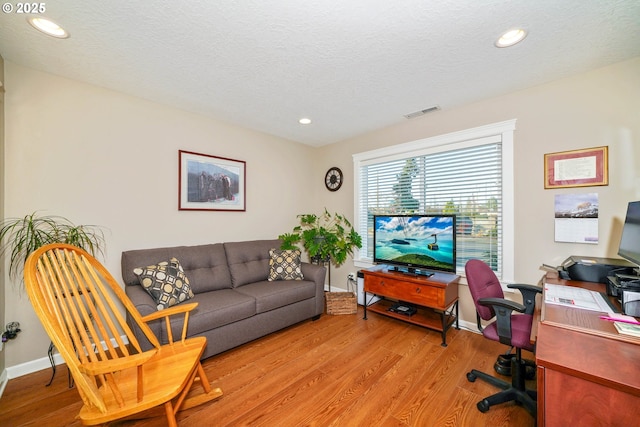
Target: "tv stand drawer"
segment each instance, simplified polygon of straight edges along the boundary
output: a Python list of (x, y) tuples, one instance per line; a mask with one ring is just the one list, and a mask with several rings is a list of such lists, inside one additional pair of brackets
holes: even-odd
[(396, 299), (435, 309), (444, 310), (458, 299), (458, 286), (459, 276), (452, 274), (436, 273), (429, 277), (393, 271), (373, 269), (375, 270), (363, 270), (364, 280), (364, 291), (383, 297)]
[(389, 278), (375, 277), (367, 278), (365, 274), (365, 283), (364, 288), (366, 292), (373, 293), (378, 295), (413, 303), (427, 307), (436, 308), (444, 308), (445, 304), (444, 298), (445, 294), (444, 289), (440, 288), (435, 288), (431, 286)]

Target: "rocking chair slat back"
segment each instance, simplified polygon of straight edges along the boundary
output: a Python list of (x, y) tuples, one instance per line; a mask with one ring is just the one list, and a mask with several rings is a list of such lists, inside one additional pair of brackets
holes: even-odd
[[(175, 425), (175, 414), (196, 377), (199, 376), (206, 396), (210, 399), (222, 394), (219, 389), (212, 391), (199, 362), (207, 342), (203, 337), (187, 339), (188, 314), (197, 304), (184, 304), (148, 317), (169, 319), (168, 315), (179, 314), (185, 317), (182, 339), (162, 346), (144, 320), (111, 274), (93, 257), (81, 249), (66, 244), (52, 244), (40, 248), (29, 257), (25, 265), (25, 284), (30, 300), (46, 331), (68, 366), (84, 404), (79, 416), (84, 424), (98, 424), (129, 416), (163, 404), (170, 425)], [(155, 348), (144, 352), (126, 320), (126, 314), (142, 331)], [(174, 408), (171, 402), (172, 398), (180, 403)]]

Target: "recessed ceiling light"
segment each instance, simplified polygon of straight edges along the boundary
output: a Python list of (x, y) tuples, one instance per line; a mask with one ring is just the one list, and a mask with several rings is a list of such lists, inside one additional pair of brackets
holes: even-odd
[(506, 32), (496, 41), (495, 46), (500, 48), (512, 46), (520, 42), (527, 36), (527, 32), (523, 29), (519, 28), (515, 28)]
[(307, 117), (299, 119), (299, 123), (303, 125), (307, 125), (312, 123), (310, 122), (312, 122), (310, 118), (305, 118)]
[(47, 18), (39, 17), (31, 17), (27, 19), (30, 24), (35, 28), (43, 33), (53, 37), (60, 38), (64, 39), (69, 37), (69, 33), (57, 24)]

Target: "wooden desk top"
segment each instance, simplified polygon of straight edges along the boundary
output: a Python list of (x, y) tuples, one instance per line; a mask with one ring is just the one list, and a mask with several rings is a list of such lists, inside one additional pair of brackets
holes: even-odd
[[(539, 295), (540, 301), (536, 300), (536, 312), (534, 315), (534, 322), (532, 330), (532, 340), (535, 340), (538, 335), (539, 326), (538, 321), (545, 324), (599, 336), (620, 341), (625, 341), (634, 344), (640, 345), (640, 338), (621, 334), (618, 333), (612, 321), (603, 320), (598, 317), (605, 313), (603, 312), (567, 307), (555, 304), (538, 303), (542, 300), (543, 296)], [(606, 288), (605, 284), (587, 282), (573, 281), (555, 279), (555, 280), (542, 278), (541, 283), (541, 287), (544, 283), (557, 284), (578, 287), (606, 294)], [(619, 309), (621, 304), (613, 297), (608, 297), (610, 302)]]

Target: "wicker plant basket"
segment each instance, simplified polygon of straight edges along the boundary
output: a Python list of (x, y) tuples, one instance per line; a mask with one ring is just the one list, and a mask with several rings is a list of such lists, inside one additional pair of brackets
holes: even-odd
[(326, 298), (326, 308), (327, 314), (335, 315), (356, 314), (357, 310), (357, 300), (355, 294), (352, 292), (328, 292), (325, 294)]

